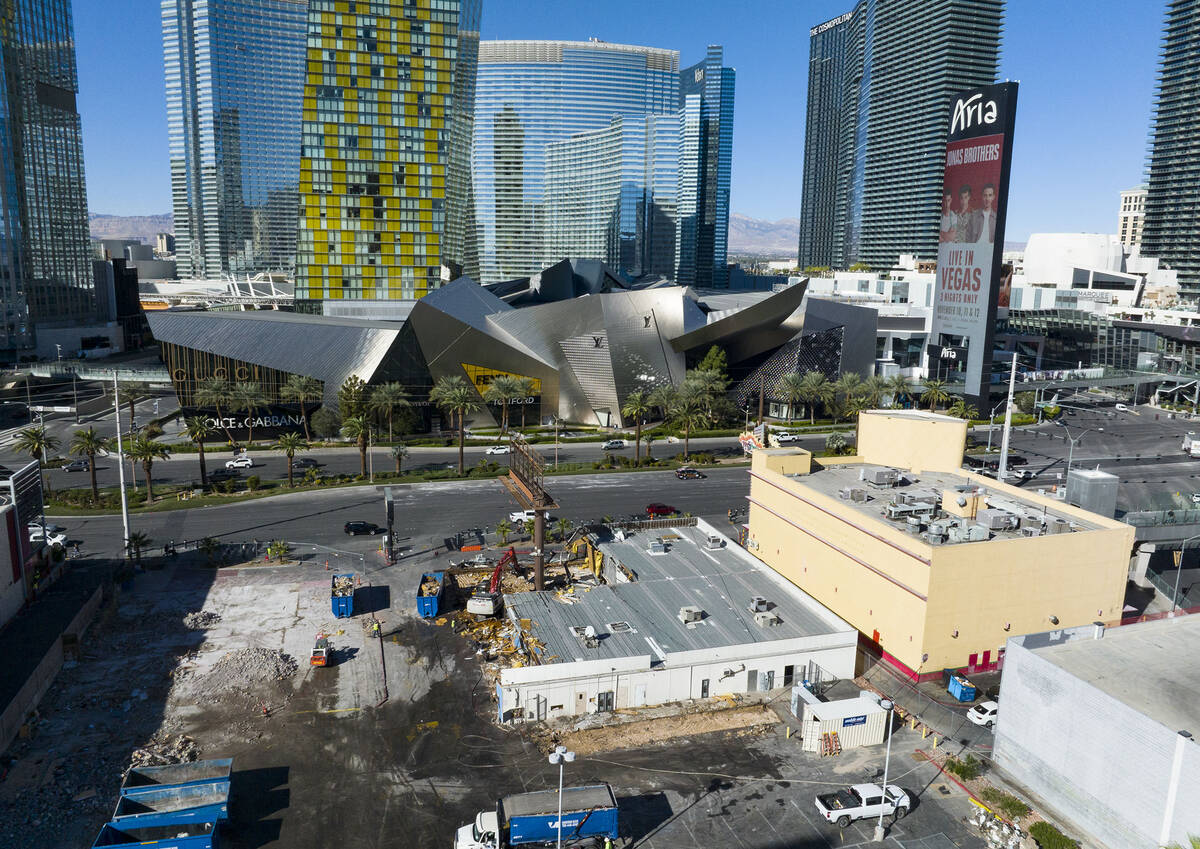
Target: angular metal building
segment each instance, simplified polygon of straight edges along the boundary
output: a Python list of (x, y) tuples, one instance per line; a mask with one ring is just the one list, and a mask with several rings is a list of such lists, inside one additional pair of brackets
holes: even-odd
[[(148, 317), (183, 408), (195, 408), (194, 388), (210, 376), (258, 382), (283, 420), (290, 406), (280, 401), (277, 389), (294, 373), (315, 378), (324, 384), (324, 403), (336, 405), (337, 389), (353, 374), (370, 384), (402, 383), (426, 427), (437, 429), (440, 414), (428, 404), (429, 391), (440, 377), (463, 377), (482, 394), (496, 376), (528, 378), (531, 395), (517, 399), (530, 423), (557, 419), (603, 426), (625, 426), (620, 409), (630, 392), (683, 381), (687, 366), (716, 344), (727, 352), (732, 371), (746, 373), (805, 331), (800, 310), (806, 286), (803, 282), (775, 292), (744, 293), (733, 307), (721, 301), (734, 296), (671, 285), (631, 288), (601, 262), (563, 261), (530, 278), (485, 288), (464, 277), (421, 298), (404, 322), (369, 321), (271, 311), (245, 312), (155, 311)], [(483, 404), (471, 424), (492, 423), (499, 411)], [(839, 362), (840, 347), (826, 358)]]

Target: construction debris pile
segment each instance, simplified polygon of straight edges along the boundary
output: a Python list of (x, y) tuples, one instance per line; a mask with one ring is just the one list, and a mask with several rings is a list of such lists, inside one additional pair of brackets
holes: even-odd
[(129, 769), (150, 766), (157, 766), (198, 761), (200, 753), (199, 746), (191, 738), (184, 735), (175, 736), (159, 731), (144, 746), (134, 749), (130, 756)]
[(198, 691), (214, 698), (233, 693), (253, 694), (262, 685), (270, 682), (287, 680), (297, 673), (299, 666), (295, 659), (282, 651), (253, 647), (227, 652), (198, 682)]
[(419, 594), (426, 597), (438, 595), (440, 588), (439, 582), (431, 577), (426, 576), (419, 589)]
[(215, 625), (221, 621), (221, 616), (215, 612), (207, 611), (193, 611), (185, 615), (184, 620), (184, 626), (190, 630), (205, 630)]
[(351, 596), (354, 592), (354, 581), (352, 576), (339, 575), (334, 577), (332, 581), (332, 595), (340, 597)]

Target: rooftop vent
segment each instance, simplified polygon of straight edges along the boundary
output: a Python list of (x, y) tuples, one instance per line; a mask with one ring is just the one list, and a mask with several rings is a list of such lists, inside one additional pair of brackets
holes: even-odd
[(769, 606), (766, 598), (759, 596), (754, 596), (748, 606), (748, 610), (752, 612), (768, 611)]
[(628, 622), (622, 621), (608, 623), (607, 627), (610, 633), (615, 634), (633, 633), (635, 631)]
[(691, 605), (684, 606), (679, 609), (678, 617), (681, 622), (685, 624), (693, 623), (701, 621), (704, 617), (704, 612), (700, 607)]
[(588, 648), (597, 648), (599, 645), (599, 639), (593, 626), (571, 626), (570, 629), (573, 635), (578, 639)]
[(868, 500), (868, 495), (865, 489), (858, 487), (853, 487), (847, 486), (839, 490), (839, 497), (843, 500), (862, 503)]
[(771, 627), (780, 624), (780, 618), (774, 611), (759, 611), (754, 613), (754, 619), (757, 625), (761, 627)]
[(666, 544), (660, 540), (654, 540), (649, 543), (647, 550), (647, 553), (651, 555), (664, 555), (667, 553), (668, 549)]
[(704, 543), (704, 547), (709, 550), (718, 550), (724, 547), (725, 543), (724, 539), (720, 536), (715, 534), (709, 534)]

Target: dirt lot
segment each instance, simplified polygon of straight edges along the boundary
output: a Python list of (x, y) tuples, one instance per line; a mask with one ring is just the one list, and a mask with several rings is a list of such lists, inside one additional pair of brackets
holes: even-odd
[(554, 740), (580, 755), (585, 755), (643, 746), (686, 737), (763, 726), (776, 726), (779, 721), (778, 716), (759, 705), (747, 707), (708, 711), (630, 722), (551, 735)]

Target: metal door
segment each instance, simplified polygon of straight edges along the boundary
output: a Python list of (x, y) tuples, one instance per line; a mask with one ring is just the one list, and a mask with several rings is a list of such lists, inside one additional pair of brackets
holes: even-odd
[(702, 679), (701, 684), (700, 698), (709, 698), (709, 689), (710, 683), (709, 679)]
[(783, 679), (782, 683), (784, 687), (789, 687), (794, 684), (795, 674), (795, 669), (794, 665), (785, 665), (783, 672)]
[(757, 670), (749, 670), (747, 673), (747, 684), (746, 686), (747, 692), (757, 692), (758, 688), (758, 674)]
[(611, 712), (614, 708), (614, 695), (613, 691), (603, 691), (598, 694), (597, 704), (599, 712)]
[(632, 707), (640, 707), (645, 705), (646, 697), (646, 684), (636, 684), (634, 688), (633, 700)]
[(983, 653), (982, 658), (982, 664), (985, 668), (989, 665), (990, 661), (991, 651), (989, 650)]
[(765, 692), (772, 690), (774, 687), (774, 672), (773, 670), (760, 673), (759, 684), (759, 689)]

